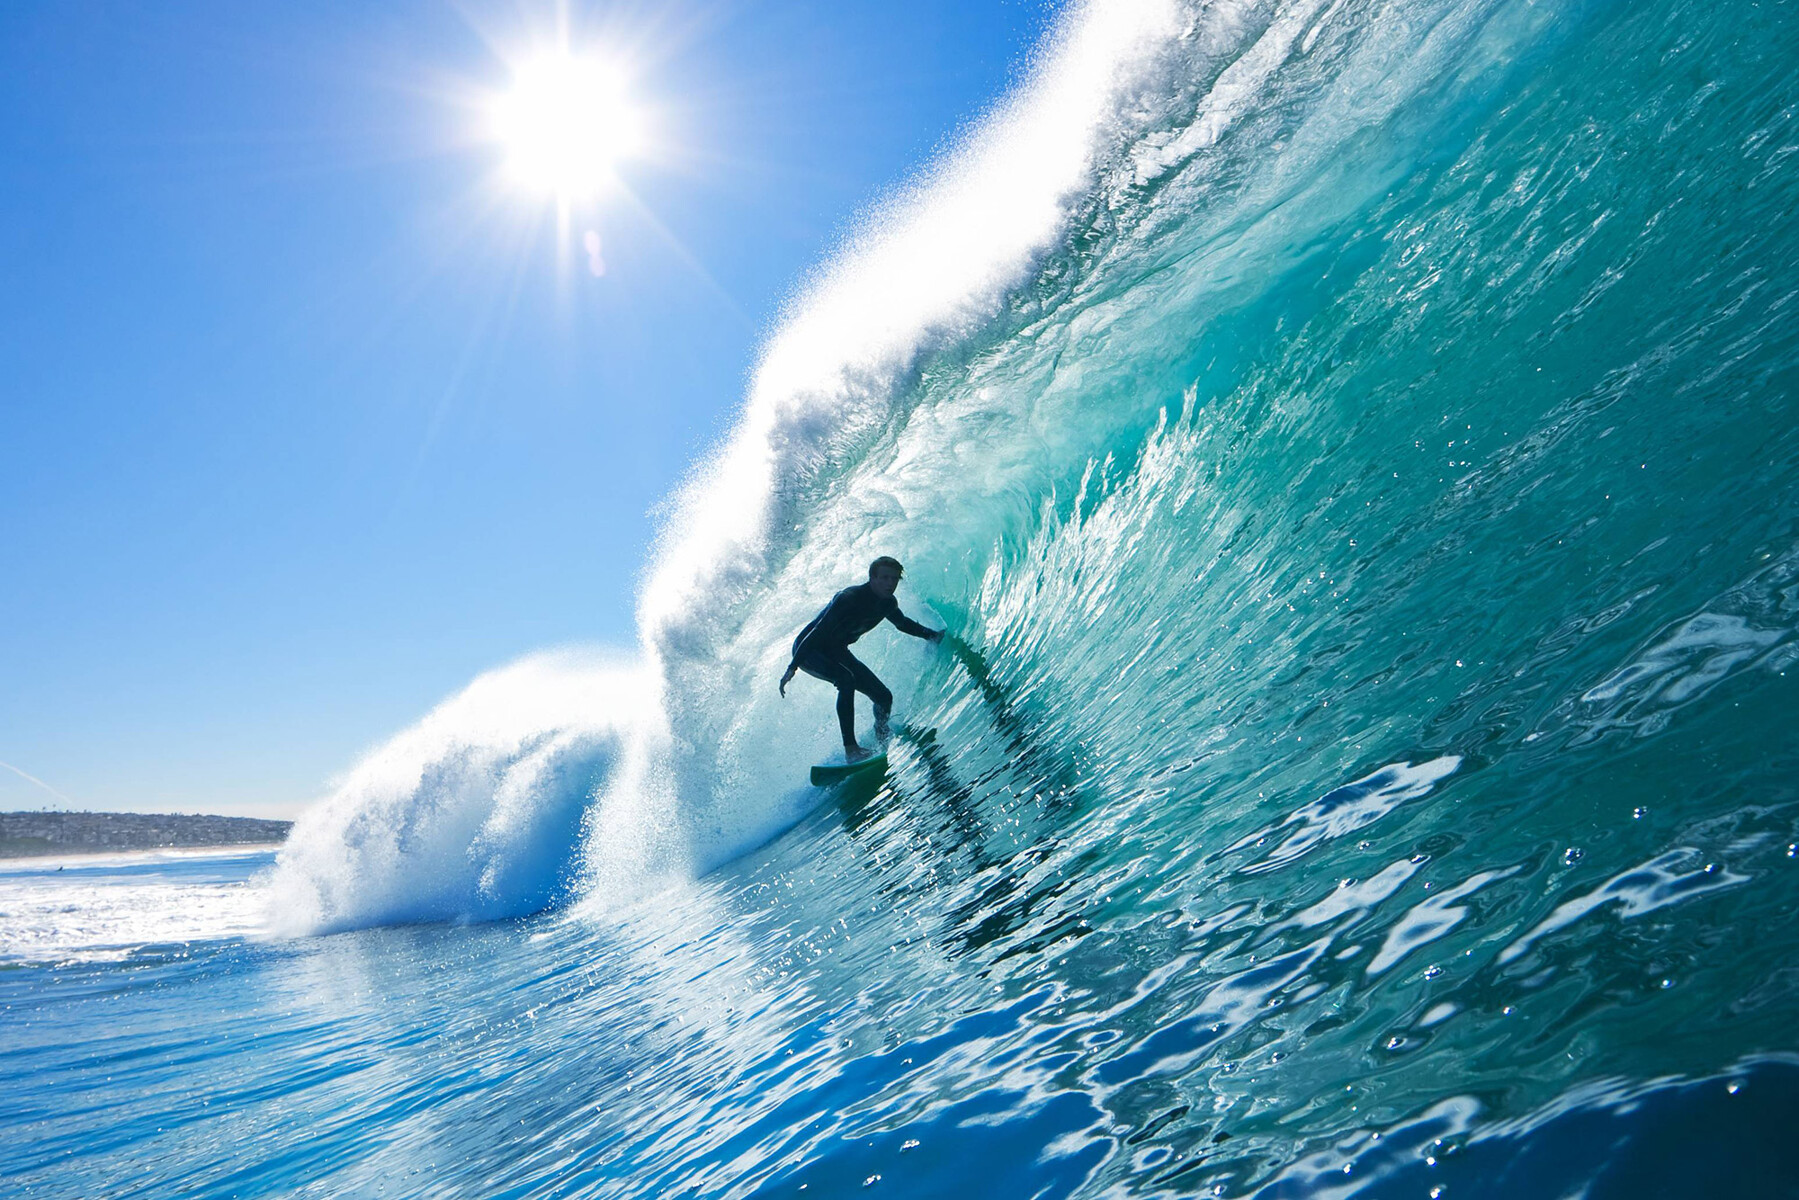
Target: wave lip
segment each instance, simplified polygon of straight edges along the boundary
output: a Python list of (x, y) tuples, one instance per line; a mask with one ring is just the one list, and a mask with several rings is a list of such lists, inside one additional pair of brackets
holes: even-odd
[(478, 921), (525, 915), (551, 907), (567, 896), (581, 868), (584, 820), (621, 750), (650, 708), (641, 695), (650, 682), (639, 669), (592, 651), (559, 651), (534, 655), (484, 675), (353, 767), (330, 796), (300, 816), (267, 883), (268, 926), (280, 934), (326, 933), (374, 925), (434, 921)]

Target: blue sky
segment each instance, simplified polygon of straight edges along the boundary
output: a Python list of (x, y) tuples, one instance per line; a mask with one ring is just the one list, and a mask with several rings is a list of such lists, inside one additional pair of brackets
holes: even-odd
[[(633, 644), (634, 591), (663, 499), (732, 421), (761, 337), (859, 212), (914, 171), (1012, 82), (1052, 14), (1039, 0), (570, 5), (570, 42), (622, 56), (653, 134), (619, 170), (625, 188), (572, 208), (565, 238), (549, 195), (502, 185), (476, 97), (508, 86), (511, 57), (555, 25), (553, 6), (424, 3), (244, 5), (221, 3), (22, 3), (0, 7), (0, 673), (0, 810), (43, 806), (291, 815), (361, 754), (479, 673), (528, 651), (567, 643)], [(588, 229), (599, 235), (606, 273), (594, 277), (579, 243)]]

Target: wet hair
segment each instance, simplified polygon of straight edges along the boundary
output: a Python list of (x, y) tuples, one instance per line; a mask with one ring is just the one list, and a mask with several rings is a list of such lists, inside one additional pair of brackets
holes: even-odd
[(872, 579), (876, 571), (881, 568), (890, 568), (898, 575), (903, 577), (904, 569), (901, 563), (895, 558), (888, 556), (882, 556), (873, 560), (869, 565), (869, 577)]

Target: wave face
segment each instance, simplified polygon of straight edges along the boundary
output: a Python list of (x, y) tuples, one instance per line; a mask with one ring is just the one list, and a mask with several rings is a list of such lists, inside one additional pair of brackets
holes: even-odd
[[(445, 1129), (497, 1128), (513, 1104), (555, 1154), (485, 1137), (442, 1142), (437, 1182), (478, 1194), (835, 1194), (877, 1179), (917, 1194), (1027, 1195), (1645, 1195), (1790, 1189), (1777, 1130), (1791, 1112), (1799, 1022), (1799, 530), (1798, 111), (1793, 13), (1759, 3), (1229, 2), (1073, 9), (1017, 94), (914, 188), (894, 198), (813, 282), (767, 348), (736, 434), (688, 485), (643, 591), (641, 667), (515, 668), (477, 685), (362, 766), (296, 830), (273, 890), (296, 929), (510, 916), (580, 900), (534, 943), (471, 929), (463, 957), (501, 956), (497, 977), (382, 966), (385, 987), (420, 1004), (525, 1013), (492, 1051), (517, 1076), (506, 1095), (414, 1097)], [(958, 635), (943, 652), (880, 630), (858, 647), (896, 690), (905, 727), (886, 779), (824, 798), (801, 785), (834, 738), (827, 689), (804, 678), (776, 697), (790, 637), (826, 597), (884, 552), (908, 563), (902, 602)], [(338, 1182), (420, 1189), (377, 1156)], [(1678, 1129), (1707, 1130), (1702, 1169), (1667, 1153)]]

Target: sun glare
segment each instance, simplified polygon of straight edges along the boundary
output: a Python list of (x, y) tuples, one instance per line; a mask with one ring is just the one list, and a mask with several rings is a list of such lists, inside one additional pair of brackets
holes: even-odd
[(561, 53), (540, 58), (518, 65), (511, 90), (495, 99), (490, 110), (493, 133), (505, 150), (508, 176), (521, 185), (553, 193), (562, 201), (591, 197), (605, 190), (614, 181), (617, 164), (643, 149), (643, 119), (632, 103), (621, 72), (604, 61)]

